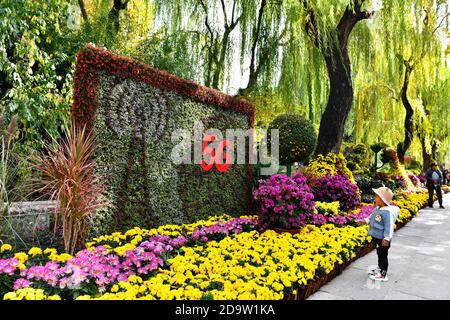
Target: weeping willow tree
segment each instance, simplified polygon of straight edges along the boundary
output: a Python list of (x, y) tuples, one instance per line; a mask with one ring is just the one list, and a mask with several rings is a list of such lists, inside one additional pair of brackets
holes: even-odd
[(414, 120), (417, 128), (417, 137), (419, 140), (422, 151), (423, 167), (423, 171), (429, 168), (430, 162), (434, 159), (443, 163), (448, 162), (450, 140), (449, 137), (450, 117), (448, 104), (450, 100), (450, 78), (448, 72), (445, 76), (442, 72), (438, 72), (440, 76), (432, 86), (422, 87), (420, 93), (422, 98), (423, 108), (419, 109)]
[(402, 151), (422, 157), (421, 139), (431, 155), (433, 150), (433, 141), (439, 140), (434, 149), (437, 154), (448, 147), (448, 137), (438, 136), (448, 124), (443, 117), (433, 118), (435, 114), (445, 112), (444, 85), (448, 75), (448, 67), (442, 55), (441, 38), (444, 31), (448, 29), (448, 20), (442, 20), (449, 8), (443, 1), (421, 0), (388, 1), (376, 0), (359, 0), (317, 1), (301, 0), (279, 1), (257, 0), (120, 0), (118, 27), (114, 29), (115, 37), (110, 36), (111, 10), (119, 7), (117, 0), (83, 0), (85, 26), (96, 43), (136, 57), (154, 66), (229, 93), (243, 96), (257, 104), (257, 125), (266, 126), (277, 114), (289, 111), (296, 111), (308, 117), (319, 131), (319, 140), (316, 153), (337, 152), (343, 139), (353, 142), (398, 144)]
[[(338, 1), (333, 4), (328, 1), (297, 1), (235, 0), (231, 1), (213, 0), (182, 0), (172, 1), (156, 0), (155, 5), (158, 24), (169, 38), (175, 35), (184, 35), (196, 40), (191, 42), (197, 46), (176, 48), (172, 50), (190, 51), (189, 61), (183, 61), (195, 67), (201, 66), (202, 72), (194, 79), (212, 87), (239, 94), (262, 102), (264, 97), (270, 97), (262, 104), (274, 103), (274, 109), (281, 105), (286, 109), (298, 109), (314, 121), (320, 121), (322, 111), (327, 110), (323, 105), (329, 95), (329, 103), (341, 100), (336, 94), (342, 94), (339, 85), (344, 79), (346, 88), (350, 87), (350, 99), (346, 99), (344, 111), (335, 109), (336, 114), (342, 114), (338, 131), (342, 131), (344, 121), (352, 101), (351, 96), (350, 63), (346, 49), (349, 36), (354, 25), (371, 14), (361, 9), (364, 1)], [(329, 86), (328, 75), (333, 75), (333, 89)], [(322, 140), (342, 136), (342, 134), (333, 134)], [(326, 116), (332, 113), (329, 106)], [(241, 83), (236, 87), (231, 87), (232, 84)], [(325, 136), (326, 130), (321, 130)]]
[(94, 44), (106, 47), (124, 54), (131, 54), (136, 51), (136, 47), (143, 39), (147, 38), (148, 33), (151, 32), (154, 21), (154, 10), (153, 1), (141, 0), (77, 0), (83, 21), (81, 29), (77, 35), (81, 45), (88, 42), (96, 43)]
[[(432, 145), (437, 138), (441, 142), (441, 157), (445, 157), (445, 152), (449, 149), (445, 137), (448, 133), (448, 101), (445, 84), (448, 89), (449, 68), (443, 43), (448, 26), (448, 6), (443, 1), (417, 0), (391, 2), (383, 1), (383, 8), (367, 28), (355, 30), (357, 37), (370, 37), (374, 45), (358, 54), (362, 61), (358, 61), (358, 72), (355, 79), (355, 109), (346, 130), (354, 130), (357, 141), (365, 143), (384, 142), (397, 146), (399, 159), (403, 162), (407, 153), (427, 162), (426, 157), (432, 154)], [(435, 154), (439, 149), (435, 146)], [(438, 137), (438, 132), (444, 135)]]

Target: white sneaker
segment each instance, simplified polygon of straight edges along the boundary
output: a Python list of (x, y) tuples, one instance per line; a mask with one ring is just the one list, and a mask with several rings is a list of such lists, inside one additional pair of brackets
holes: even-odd
[(370, 269), (368, 271), (368, 275), (374, 275), (378, 272), (379, 273), (381, 271), (379, 267), (374, 267), (376, 268)]
[(388, 280), (388, 279), (387, 275), (382, 275), (379, 271), (374, 274), (369, 275), (369, 278), (373, 280), (378, 281), (387, 282)]

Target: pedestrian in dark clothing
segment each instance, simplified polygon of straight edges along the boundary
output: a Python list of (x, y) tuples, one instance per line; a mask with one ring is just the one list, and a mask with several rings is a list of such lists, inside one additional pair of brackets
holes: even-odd
[(433, 208), (433, 195), (434, 191), (436, 191), (440, 208), (444, 208), (442, 204), (442, 193), (441, 189), (442, 179), (442, 175), (440, 171), (439, 171), (436, 163), (432, 163), (431, 168), (427, 170), (426, 175), (425, 175), (427, 180), (426, 185), (428, 189), (429, 197), (429, 207)]
[(448, 181), (448, 169), (444, 169), (443, 172), (443, 185), (447, 185)]

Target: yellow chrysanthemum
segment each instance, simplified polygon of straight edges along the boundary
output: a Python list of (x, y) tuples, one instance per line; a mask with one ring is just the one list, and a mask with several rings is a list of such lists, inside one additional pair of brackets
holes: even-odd
[(7, 252), (5, 251), (10, 251), (12, 250), (12, 246), (9, 244), (5, 244), (1, 245), (0, 249), (0, 253)]
[(41, 255), (42, 254), (42, 250), (41, 249), (37, 247), (32, 247), (34, 248), (31, 248), (28, 252), (29, 255), (33, 256), (33, 257), (37, 255)]

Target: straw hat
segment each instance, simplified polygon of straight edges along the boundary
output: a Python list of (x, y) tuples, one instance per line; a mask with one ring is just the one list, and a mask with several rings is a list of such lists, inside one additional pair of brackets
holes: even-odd
[(378, 195), (383, 201), (386, 205), (389, 205), (391, 200), (393, 199), (393, 194), (391, 190), (387, 187), (379, 187), (381, 188), (373, 189), (372, 189), (374, 193)]

